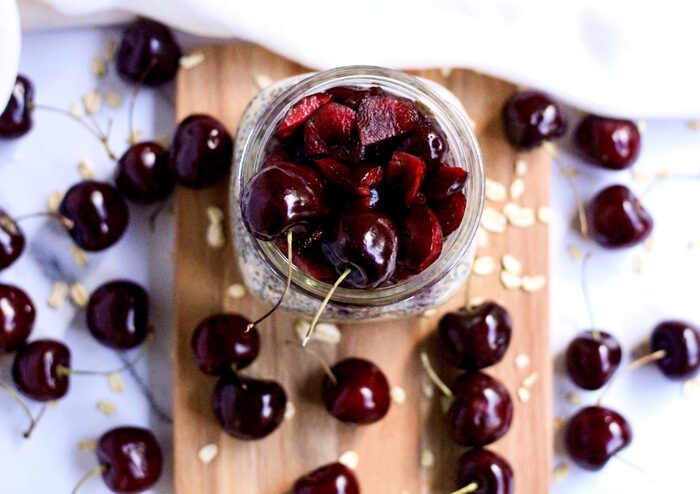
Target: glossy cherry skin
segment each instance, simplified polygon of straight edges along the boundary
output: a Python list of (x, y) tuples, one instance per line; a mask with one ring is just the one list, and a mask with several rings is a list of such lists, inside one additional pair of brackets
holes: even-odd
[(575, 132), (574, 139), (575, 149), (586, 159), (592, 163), (601, 167), (613, 170), (620, 170), (630, 167), (638, 157), (641, 145), (641, 137), (636, 123), (631, 121), (608, 118), (593, 115), (589, 115), (580, 121)]
[(663, 350), (667, 353), (663, 359), (655, 362), (664, 375), (672, 379), (679, 379), (684, 380), (694, 376), (700, 368), (700, 328), (683, 321), (671, 320), (661, 322), (653, 330), (651, 338), (651, 348), (652, 352)]
[(620, 365), (622, 354), (620, 345), (616, 338), (605, 332), (584, 331), (571, 341), (566, 352), (566, 363), (568, 375), (577, 386), (587, 390), (596, 390), (602, 388), (612, 377)]
[(125, 197), (133, 202), (143, 204), (150, 204), (164, 200), (172, 193), (175, 181), (169, 165), (169, 153), (161, 146), (154, 142), (143, 142), (131, 145), (118, 161), (115, 179), (117, 187)]
[(78, 246), (87, 251), (98, 251), (103, 250), (111, 246), (119, 240), (125, 231), (129, 221), (129, 214), (127, 206), (120, 192), (114, 187), (108, 183), (89, 180), (81, 182), (71, 187), (66, 193), (59, 207), (59, 214), (70, 221), (72, 225), (66, 227), (73, 240)]
[(197, 325), (192, 336), (191, 345), (195, 362), (199, 369), (206, 374), (213, 375), (229, 372), (234, 365), (236, 369), (242, 369), (248, 366), (257, 358), (260, 348), (260, 338), (256, 326), (247, 331), (249, 320), (238, 314), (215, 314), (204, 319)]
[(447, 429), (454, 441), (461, 446), (472, 447), (481, 447), (492, 443), (504, 436), (510, 428), (513, 416), (513, 408), (512, 401), (508, 392), (504, 385), (495, 379), (483, 373), (473, 373), (460, 375), (451, 388), (454, 395), (454, 399), (447, 413)]
[(374, 363), (358, 358), (347, 358), (337, 363), (330, 369), (337, 382), (332, 381), (329, 376), (325, 376), (322, 383), (321, 395), (326, 408), (331, 414), (341, 421), (358, 424), (369, 424), (381, 420), (388, 412), (390, 405), (390, 391), (388, 382), (383, 372)]
[(439, 334), (443, 349), (449, 361), (454, 365), (462, 369), (474, 371), (496, 364), (501, 360), (509, 347), (512, 331), (512, 323), (511, 318), (507, 310), (494, 302), (487, 302), (469, 310), (464, 309), (458, 312), (451, 312), (444, 315), (439, 323)]
[(622, 185), (613, 185), (603, 190), (594, 197), (587, 206), (586, 212), (589, 230), (592, 239), (602, 246), (608, 248), (625, 248), (641, 243), (649, 236), (653, 228), (653, 219), (630, 190)]
[(457, 489), (476, 483), (478, 487), (472, 494), (512, 494), (514, 490), (514, 477), (512, 467), (503, 457), (487, 449), (471, 449), (463, 454), (458, 463), (458, 478)]
[(559, 104), (546, 94), (536, 91), (524, 91), (515, 94), (508, 99), (503, 108), (502, 115), (506, 136), (512, 145), (525, 149), (530, 149), (536, 147), (546, 140), (551, 140), (563, 136), (567, 128), (567, 123), (562, 109)]
[(103, 467), (102, 478), (109, 489), (116, 493), (140, 493), (152, 487), (158, 480), (162, 472), (163, 460), (160, 444), (152, 432), (146, 429), (137, 427), (118, 427), (107, 432), (101, 436), (97, 444), (96, 453), (99, 464)]
[(92, 335), (101, 343), (109, 347), (117, 349), (128, 349), (133, 348), (143, 343), (149, 332), (149, 297), (144, 288), (138, 284), (127, 280), (115, 280), (102, 285), (91, 294), (86, 309), (86, 315), (87, 325)]
[(244, 440), (253, 440), (260, 439), (270, 434), (282, 423), (287, 403), (287, 396), (281, 385), (274, 381), (263, 380), (241, 377), (228, 373), (220, 378), (215, 389), (213, 399), (214, 412), (224, 431), (236, 438)]
[(136, 83), (142, 80), (144, 85), (157, 86), (172, 80), (178, 71), (181, 51), (169, 28), (157, 22), (146, 19), (140, 19), (130, 24), (124, 29), (121, 41), (116, 57), (116, 68), (121, 77), (128, 81)]
[(220, 121), (208, 115), (196, 114), (184, 119), (178, 126), (172, 142), (170, 156), (170, 165), (178, 184), (188, 188), (197, 189), (210, 187), (225, 179), (232, 164), (233, 150), (233, 141), (231, 135)]
[(0, 271), (9, 267), (20, 257), (25, 247), (26, 240), (23, 232), (14, 220), (11, 219), (4, 211), (0, 209)]
[(67, 393), (69, 385), (69, 376), (61, 373), (58, 367), (70, 368), (70, 352), (67, 346), (57, 340), (44, 339), (34, 341), (21, 347), (15, 355), (12, 370), (13, 379), (18, 390), (30, 399), (43, 402), (58, 400)]
[(347, 268), (351, 269), (351, 273), (345, 278), (344, 284), (354, 288), (376, 288), (388, 281), (395, 272), (398, 254), (398, 234), (396, 226), (390, 218), (382, 213), (371, 210), (349, 212), (340, 216), (327, 238), (323, 240), (321, 248), (325, 258), (334, 266), (338, 275), (342, 274)]
[(24, 76), (18, 74), (9, 100), (4, 110), (0, 115), (0, 139), (11, 139), (18, 138), (28, 133), (32, 126), (32, 107), (34, 95), (34, 89), (32, 83)]
[(629, 445), (632, 439), (632, 431), (626, 419), (613, 410), (597, 406), (591, 406), (581, 410), (568, 421), (565, 432), (565, 446), (570, 457), (576, 464), (582, 468), (593, 471), (601, 470), (614, 455)]
[(292, 490), (292, 494), (360, 494), (359, 484), (355, 475), (349, 468), (339, 462), (335, 462), (321, 467), (306, 474), (297, 480), (294, 485)]
[(34, 304), (28, 295), (21, 288), (8, 284), (0, 283), (0, 354), (13, 352), (18, 349), (25, 343), (33, 328), (36, 315)]

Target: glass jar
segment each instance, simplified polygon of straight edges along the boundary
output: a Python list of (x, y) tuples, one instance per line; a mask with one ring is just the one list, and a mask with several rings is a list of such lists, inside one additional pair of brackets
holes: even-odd
[[(454, 165), (468, 169), (469, 178), (465, 186), (467, 205), (460, 227), (445, 238), (441, 255), (433, 264), (419, 274), (392, 285), (373, 289), (338, 288), (321, 317), (327, 321), (362, 321), (411, 316), (442, 305), (455, 295), (468, 277), (474, 257), (477, 231), (483, 207), (484, 193), (484, 178), (481, 152), (465, 111), (456, 97), (441, 85), (400, 72), (382, 68), (365, 66), (350, 66), (288, 78), (265, 88), (251, 101), (241, 118), (237, 132), (230, 195), (230, 207), (234, 240), (243, 281), (251, 291), (268, 304), (274, 304), (280, 297), (285, 284), (288, 268), (287, 256), (274, 243), (257, 240), (246, 230), (241, 217), (240, 194), (246, 183), (262, 167), (267, 146), (279, 123), (290, 107), (302, 97), (337, 86), (380, 87), (389, 93), (416, 101), (425, 113), (434, 117), (444, 132)], [(312, 278), (294, 266), (291, 287), (282, 304), (285, 309), (312, 317), (332, 286)]]

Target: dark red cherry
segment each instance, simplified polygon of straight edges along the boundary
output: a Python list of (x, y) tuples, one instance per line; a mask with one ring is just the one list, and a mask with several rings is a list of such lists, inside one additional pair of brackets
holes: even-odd
[(432, 173), (424, 185), (423, 190), (428, 200), (437, 202), (443, 200), (452, 195), (462, 190), (468, 178), (468, 172), (461, 168), (442, 165), (436, 172)]
[(356, 112), (350, 108), (335, 102), (330, 102), (318, 108), (304, 125), (303, 136), (304, 153), (309, 156), (326, 155), (342, 160), (351, 159), (356, 152), (357, 146), (354, 138), (356, 117)]
[(338, 362), (331, 368), (331, 372), (335, 378), (335, 383), (328, 375), (323, 378), (321, 395), (326, 408), (331, 414), (341, 421), (358, 424), (369, 424), (381, 420), (388, 412), (390, 405), (390, 391), (388, 382), (383, 372), (374, 363), (358, 358), (347, 358)]
[(10, 98), (4, 110), (0, 115), (0, 139), (12, 139), (20, 137), (28, 133), (32, 126), (32, 107), (34, 95), (34, 91), (33, 86), (29, 79), (22, 75), (18, 75), (15, 82)]
[(43, 402), (58, 400), (67, 393), (69, 385), (69, 376), (63, 373), (59, 368), (70, 368), (70, 352), (67, 346), (57, 340), (43, 339), (33, 341), (21, 347), (15, 355), (12, 370), (13, 379), (18, 390), (30, 399)]
[(287, 396), (281, 385), (274, 381), (263, 380), (241, 377), (228, 373), (220, 378), (215, 389), (213, 399), (214, 411), (218, 420), (225, 432), (236, 438), (244, 440), (251, 440), (260, 439), (272, 433), (283, 422), (287, 401)]
[(99, 251), (110, 247), (120, 239), (126, 229), (129, 219), (128, 208), (120, 192), (114, 187), (106, 182), (90, 181), (80, 182), (69, 189), (62, 200), (59, 209), (59, 214), (70, 221), (72, 225), (67, 230), (77, 245), (87, 251)]
[(151, 431), (138, 427), (118, 427), (107, 432), (100, 437), (96, 450), (97, 459), (103, 469), (102, 478), (109, 489), (116, 493), (139, 493), (149, 489), (156, 484), (162, 472), (163, 460), (161, 448), (158, 441)]
[(138, 284), (127, 280), (117, 280), (103, 284), (91, 294), (86, 309), (86, 315), (87, 325), (92, 335), (101, 343), (109, 347), (117, 349), (129, 349), (140, 345), (145, 339), (149, 332), (149, 300), (148, 295), (144, 288)]
[(501, 456), (487, 449), (472, 449), (463, 454), (458, 463), (458, 479), (457, 488), (463, 488), (471, 484), (476, 484), (478, 488), (471, 493), (476, 494), (513, 494), (514, 489), (513, 470), (509, 463)]
[(210, 375), (222, 374), (231, 370), (233, 365), (237, 369), (242, 369), (248, 366), (257, 358), (260, 347), (260, 338), (256, 327), (246, 330), (251, 321), (237, 314), (216, 314), (206, 318), (197, 325), (192, 336), (191, 345), (195, 362), (201, 371)]
[(0, 354), (13, 352), (18, 349), (25, 343), (33, 328), (36, 315), (34, 304), (28, 295), (21, 289), (13, 285), (0, 283)]
[(175, 176), (177, 183), (185, 187), (195, 189), (205, 188), (215, 185), (225, 178), (232, 165), (233, 151), (233, 141), (229, 133), (221, 122), (211, 116), (195, 114), (184, 119), (179, 125), (174, 136), (170, 152), (170, 165)]
[(401, 222), (400, 237), (399, 263), (407, 270), (418, 273), (424, 270), (437, 260), (442, 251), (443, 237), (439, 221), (437, 217), (430, 208), (424, 205), (417, 205), (410, 208), (407, 214)]
[(566, 362), (568, 374), (574, 383), (585, 390), (596, 390), (601, 388), (609, 381), (620, 365), (622, 354), (620, 345), (616, 338), (605, 332), (583, 331), (569, 345), (566, 352)]
[(287, 113), (278, 126), (277, 133), (280, 139), (287, 139), (292, 136), (297, 129), (304, 125), (316, 110), (327, 103), (331, 101), (331, 95), (326, 93), (316, 93), (302, 98), (289, 109)]
[(565, 445), (570, 458), (580, 467), (589, 470), (596, 471), (602, 469), (613, 456), (628, 446), (632, 439), (632, 432), (627, 420), (615, 411), (603, 407), (591, 406), (581, 410), (568, 421), (565, 432)]
[(467, 203), (466, 196), (462, 193), (456, 193), (443, 200), (431, 204), (431, 208), (438, 218), (442, 229), (443, 236), (445, 237), (458, 229), (462, 222), (466, 208)]
[(341, 463), (335, 462), (321, 467), (306, 474), (297, 480), (294, 485), (292, 494), (360, 494), (359, 484), (354, 473), (347, 467)]
[(154, 142), (143, 142), (130, 146), (118, 161), (115, 179), (116, 186), (126, 198), (136, 203), (149, 204), (162, 201), (172, 193), (175, 181), (169, 165), (169, 154), (163, 147)]
[(502, 115), (506, 136), (511, 144), (519, 148), (530, 149), (540, 145), (543, 141), (555, 139), (563, 136), (566, 131), (567, 123), (561, 107), (549, 95), (536, 91), (524, 91), (516, 93), (507, 100), (503, 108)]
[(413, 205), (423, 182), (426, 172), (426, 166), (424, 162), (416, 156), (400, 151), (396, 151), (392, 156), (386, 168), (386, 181), (393, 194), (402, 199), (406, 207)]
[(345, 278), (345, 284), (355, 288), (377, 288), (390, 279), (396, 269), (398, 250), (398, 235), (396, 226), (390, 218), (382, 213), (371, 210), (349, 212), (340, 216), (327, 237), (323, 239), (321, 247), (325, 257), (335, 268), (338, 275), (342, 274), (347, 268), (351, 269), (351, 273)]
[(492, 443), (504, 436), (510, 428), (513, 416), (513, 408), (512, 401), (508, 392), (504, 385), (495, 379), (483, 373), (474, 373), (460, 375), (451, 388), (454, 395), (454, 399), (447, 413), (447, 429), (454, 441), (462, 446), (471, 447), (481, 447)]
[(384, 168), (380, 165), (368, 163), (360, 163), (355, 165), (351, 168), (343, 163), (332, 158), (320, 158), (313, 161), (326, 180), (346, 193), (356, 196), (363, 197), (370, 196), (373, 189), (377, 187), (381, 184), (384, 174)]
[(334, 101), (338, 102), (355, 110), (359, 108), (360, 103), (366, 98), (370, 96), (376, 96), (386, 94), (384, 90), (376, 86), (374, 86), (364, 89), (346, 86), (336, 86), (325, 91), (332, 96)]
[(395, 97), (386, 95), (365, 97), (359, 105), (357, 121), (360, 143), (365, 146), (383, 141), (412, 131), (418, 128), (422, 122), (421, 115), (415, 107)]
[(148, 19), (141, 19), (131, 23), (124, 29), (121, 41), (116, 57), (116, 68), (121, 77), (130, 82), (136, 82), (143, 81), (145, 85), (156, 86), (171, 81), (178, 71), (181, 54), (181, 50), (170, 29), (164, 25)]
[(614, 119), (593, 115), (589, 115), (580, 121), (575, 132), (574, 139), (575, 148), (583, 157), (592, 163), (601, 167), (614, 170), (620, 170), (630, 167), (638, 157), (641, 145), (641, 137), (636, 123), (629, 120)]
[(588, 205), (586, 211), (589, 230), (592, 239), (602, 246), (608, 248), (620, 248), (629, 247), (643, 242), (650, 234), (653, 228), (653, 220), (637, 198), (625, 185), (614, 185), (604, 189), (593, 198)]
[(0, 208), (0, 271), (7, 268), (15, 262), (21, 255), (25, 246), (25, 237), (23, 232), (15, 221), (6, 214), (7, 213)]
[(674, 320), (660, 322), (654, 329), (651, 338), (651, 351), (656, 352), (662, 350), (666, 352), (666, 356), (662, 359), (655, 362), (666, 377), (674, 379), (688, 379), (695, 375), (700, 368), (700, 328), (686, 322)]
[(249, 232), (257, 238), (268, 241), (282, 236), (290, 230), (303, 234), (313, 229), (320, 220), (325, 210), (323, 202), (323, 191), (320, 186), (321, 180), (310, 179), (308, 175), (295, 168), (288, 166), (270, 166), (263, 169), (253, 176), (246, 186), (241, 197), (241, 211), (243, 220)]
[(419, 128), (407, 135), (403, 142), (399, 145), (398, 149), (420, 157), (427, 163), (439, 164), (444, 157), (447, 146), (446, 138), (436, 122), (431, 119), (425, 119), (421, 124)]
[(451, 312), (444, 315), (439, 322), (439, 334), (442, 348), (451, 364), (465, 370), (474, 371), (496, 364), (503, 358), (510, 344), (512, 331), (512, 323), (511, 318), (507, 310), (494, 302), (487, 302), (468, 310), (464, 309), (458, 312)]

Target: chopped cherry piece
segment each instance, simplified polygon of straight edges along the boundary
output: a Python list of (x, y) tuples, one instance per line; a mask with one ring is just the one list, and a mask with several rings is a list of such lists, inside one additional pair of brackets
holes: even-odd
[(625, 185), (614, 185), (603, 190), (592, 199), (587, 208), (587, 215), (588, 225), (592, 239), (605, 248), (620, 248), (629, 247), (643, 242), (651, 233), (653, 226), (653, 220), (637, 198)]
[(563, 136), (566, 131), (567, 123), (562, 110), (558, 104), (546, 94), (536, 91), (524, 91), (515, 94), (508, 99), (503, 108), (502, 116), (508, 140), (515, 146), (525, 149), (530, 149), (536, 147), (544, 141), (554, 139)]
[(7, 268), (15, 262), (21, 255), (25, 247), (25, 237), (23, 232), (15, 221), (6, 214), (7, 213), (0, 208), (0, 271)]
[(329, 89), (325, 92), (332, 95), (334, 101), (338, 102), (355, 110), (359, 108), (360, 103), (367, 97), (372, 96), (384, 95), (385, 91), (377, 86), (373, 86), (366, 89), (356, 88), (345, 86), (338, 86)]
[(381, 184), (383, 178), (384, 170), (381, 165), (374, 165), (367, 163), (361, 163), (352, 168), (332, 158), (321, 158), (314, 161), (316, 165), (326, 180), (347, 193), (358, 196), (369, 196), (371, 193), (371, 189)]
[(438, 126), (434, 119), (425, 119), (421, 124), (419, 128), (408, 135), (399, 146), (400, 150), (419, 156), (427, 163), (432, 163), (439, 164), (445, 154), (447, 147), (446, 138)]
[(456, 193), (441, 201), (432, 204), (431, 206), (439, 221), (442, 228), (443, 236), (447, 236), (459, 228), (465, 213), (467, 201), (466, 196), (462, 193)]
[(579, 123), (574, 136), (575, 149), (585, 158), (594, 164), (604, 168), (619, 170), (630, 167), (637, 159), (640, 149), (641, 137), (636, 123), (629, 120), (623, 120), (608, 118), (592, 115), (588, 115)]
[(318, 108), (308, 120), (305, 125), (303, 134), (304, 152), (308, 155), (328, 155), (340, 159), (347, 159), (352, 155), (354, 147), (353, 136), (356, 119), (356, 112), (350, 108), (338, 103), (331, 102)]
[(104, 482), (111, 491), (117, 493), (139, 493), (151, 488), (159, 480), (162, 470), (163, 461), (161, 447), (154, 435), (149, 430), (137, 427), (119, 427), (109, 431), (101, 436), (97, 444), (96, 453), (99, 463), (103, 467), (102, 476)]
[(414, 202), (425, 177), (426, 170), (426, 166), (423, 160), (413, 155), (400, 151), (396, 151), (393, 155), (387, 166), (386, 173), (386, 180), (388, 185), (392, 190), (402, 196), (406, 207), (410, 207)]
[(34, 304), (28, 295), (21, 288), (8, 284), (0, 283), (0, 354), (12, 352), (20, 348), (25, 343), (33, 328), (36, 315)]
[(148, 204), (163, 201), (172, 193), (175, 183), (175, 179), (170, 168), (169, 159), (169, 153), (161, 146), (154, 142), (142, 142), (131, 146), (121, 157), (118, 162), (115, 180), (117, 187), (127, 199), (137, 203)]
[(700, 368), (700, 328), (686, 322), (673, 320), (660, 323), (653, 330), (651, 338), (651, 348), (653, 352), (662, 350), (666, 352), (665, 357), (655, 363), (666, 376), (673, 379), (687, 379), (695, 375)]
[(292, 106), (280, 123), (277, 130), (277, 135), (282, 139), (288, 139), (299, 128), (304, 125), (316, 110), (320, 107), (331, 101), (331, 95), (326, 93), (318, 93), (304, 97)]
[(249, 320), (239, 314), (215, 314), (204, 319), (196, 327), (191, 340), (191, 345), (195, 361), (200, 370), (206, 374), (213, 375), (222, 374), (230, 371), (233, 365), (237, 369), (242, 369), (248, 366), (258, 357), (260, 342), (258, 330), (254, 326), (248, 331)]
[(430, 208), (424, 205), (418, 205), (409, 209), (408, 213), (401, 223), (399, 261), (402, 266), (415, 273), (423, 271), (437, 259), (442, 251), (443, 237), (439, 221), (437, 217)]
[(431, 174), (425, 183), (423, 190), (429, 201), (440, 201), (462, 190), (468, 178), (468, 172), (462, 168), (447, 166), (441, 166), (438, 170)]
[(357, 121), (360, 143), (366, 145), (377, 143), (409, 132), (418, 128), (422, 122), (420, 114), (416, 108), (392, 96), (383, 95), (367, 97), (360, 103)]
[(18, 75), (15, 82), (10, 98), (4, 110), (0, 115), (0, 139), (12, 139), (20, 137), (28, 133), (32, 126), (32, 107), (34, 95), (34, 91), (33, 86), (29, 79), (22, 75)]
[(582, 468), (593, 471), (601, 470), (614, 455), (628, 446), (632, 439), (632, 432), (630, 426), (623, 416), (612, 410), (597, 406), (591, 406), (581, 410), (568, 421), (565, 432), (565, 446), (570, 457), (576, 464)]
[(68, 347), (59, 341), (47, 339), (33, 341), (21, 347), (15, 355), (12, 368), (13, 380), (18, 390), (23, 394), (33, 400), (42, 402), (58, 400), (67, 393), (69, 386), (69, 376), (60, 371), (60, 367), (69, 368), (71, 357)]
[(477, 489), (471, 492), (475, 494), (513, 494), (514, 489), (513, 470), (509, 463), (499, 455), (489, 450), (480, 448), (470, 450), (463, 454), (458, 463), (458, 481), (457, 488), (463, 488), (474, 483), (477, 485)]
[(348, 211), (358, 211), (362, 210), (379, 208), (380, 206), (381, 195), (378, 189), (373, 189), (369, 190), (369, 195), (365, 196), (349, 198), (346, 200), (345, 207)]
[(616, 338), (608, 333), (599, 331), (597, 334), (591, 331), (585, 331), (580, 334), (569, 344), (566, 354), (567, 371), (569, 376), (576, 385), (587, 390), (596, 390), (602, 388), (612, 377), (618, 368), (621, 361), (622, 353), (620, 345)]
[(167, 26), (148, 19), (140, 19), (125, 27), (116, 57), (116, 68), (121, 77), (128, 81), (136, 83), (140, 81), (149, 86), (156, 86), (172, 80), (179, 69), (179, 64), (181, 56), (181, 49)]
[(323, 466), (304, 475), (295, 482), (292, 493), (295, 494), (359, 494), (360, 492), (358, 481), (354, 473), (347, 467), (341, 463), (337, 462)]

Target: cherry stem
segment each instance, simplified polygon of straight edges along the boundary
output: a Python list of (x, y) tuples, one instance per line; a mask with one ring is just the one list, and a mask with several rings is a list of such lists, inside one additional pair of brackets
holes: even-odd
[(351, 274), (352, 270), (351, 268), (346, 268), (345, 270), (336, 281), (329, 291), (316, 313), (304, 338), (302, 344), (303, 347), (306, 347), (312, 336), (316, 326), (325, 308), (328, 304), (333, 294), (346, 277)]
[(124, 365), (115, 369), (102, 371), (80, 370), (73, 369), (62, 365), (58, 365), (57, 368), (59, 375), (65, 376), (72, 375), (92, 375), (109, 376), (113, 374), (118, 374), (132, 368), (145, 356), (146, 352), (154, 340), (152, 331), (147, 337), (138, 354), (130, 361), (129, 361)]
[(272, 308), (261, 317), (253, 322), (248, 324), (245, 331), (248, 332), (271, 315), (280, 307), (291, 285), (293, 270), (293, 262), (292, 258), (293, 254), (293, 232), (290, 230), (287, 234), (287, 248), (288, 270), (286, 284), (284, 289), (278, 300)]
[(65, 228), (71, 230), (74, 226), (74, 222), (68, 218), (57, 213), (49, 211), (44, 211), (40, 212), (26, 214), (15, 218), (14, 219), (15, 222), (20, 222), (29, 219), (44, 217), (49, 217), (57, 220), (61, 222)]
[(3, 383), (0, 383), (0, 389), (4, 390), (7, 394), (11, 396), (22, 408), (28, 417), (30, 421), (30, 425), (28, 429), (23, 433), (23, 438), (28, 439), (35, 428), (38, 422), (38, 418), (35, 419), (28, 406), (24, 400), (19, 396), (17, 392), (10, 387)]
[(588, 283), (588, 264), (592, 254), (589, 252), (584, 255), (581, 266), (581, 285), (583, 296), (587, 311), (591, 330), (594, 340), (599, 341), (601, 340), (601, 334), (596, 325), (595, 322), (594, 316)]
[(644, 356), (634, 361), (620, 371), (617, 375), (602, 392), (597, 402), (597, 406), (601, 406), (602, 401), (609, 391), (612, 385), (619, 379), (622, 374), (629, 372), (649, 364), (664, 359), (667, 355), (667, 351), (662, 349)]
[(450, 494), (467, 494), (475, 492), (478, 490), (479, 486), (476, 482), (473, 482), (455, 491)]
[(230, 365), (230, 369), (240, 383), (243, 390), (247, 390), (247, 385), (243, 380), (240, 374), (240, 370), (237, 363), (233, 363)]
[(452, 391), (438, 375), (432, 365), (426, 352), (421, 352), (420, 356), (422, 364), (427, 374), (430, 379), (440, 390), (443, 394), (449, 398), (453, 399), (454, 395)]
[(328, 377), (333, 383), (335, 385), (337, 385), (337, 379), (333, 373), (330, 367), (322, 356), (315, 351), (309, 348), (304, 346), (297, 342), (289, 340), (286, 340), (285, 343), (307, 353), (316, 359), (319, 363)]
[(641, 467), (633, 462), (619, 455), (615, 455), (614, 458), (629, 467), (635, 470), (643, 475), (653, 482), (653, 483), (658, 484), (659, 482), (658, 480)]
[(88, 481), (94, 477), (104, 472), (107, 468), (103, 465), (99, 465), (92, 470), (87, 473), (80, 479), (71, 492), (71, 494), (76, 494), (81, 487)]
[(568, 174), (566, 172), (554, 156), (552, 156), (552, 161), (558, 169), (560, 174), (562, 175), (567, 182), (573, 194), (576, 204), (581, 233), (584, 238), (588, 238), (588, 224), (583, 200), (577, 186), (572, 177)]
[(152, 69), (157, 61), (155, 56), (151, 60), (149, 65), (146, 69), (141, 75), (135, 85), (131, 97), (129, 108), (129, 136), (130, 140), (134, 134), (133, 120), (134, 122), (134, 111), (136, 103), (137, 97), (142, 87), (145, 80), (149, 73)]
[(657, 176), (642, 192), (639, 196), (637, 203), (641, 205), (643, 199), (657, 186), (662, 183), (668, 180), (700, 180), (700, 174), (693, 174), (679, 173), (677, 174), (673, 174), (662, 176)]

